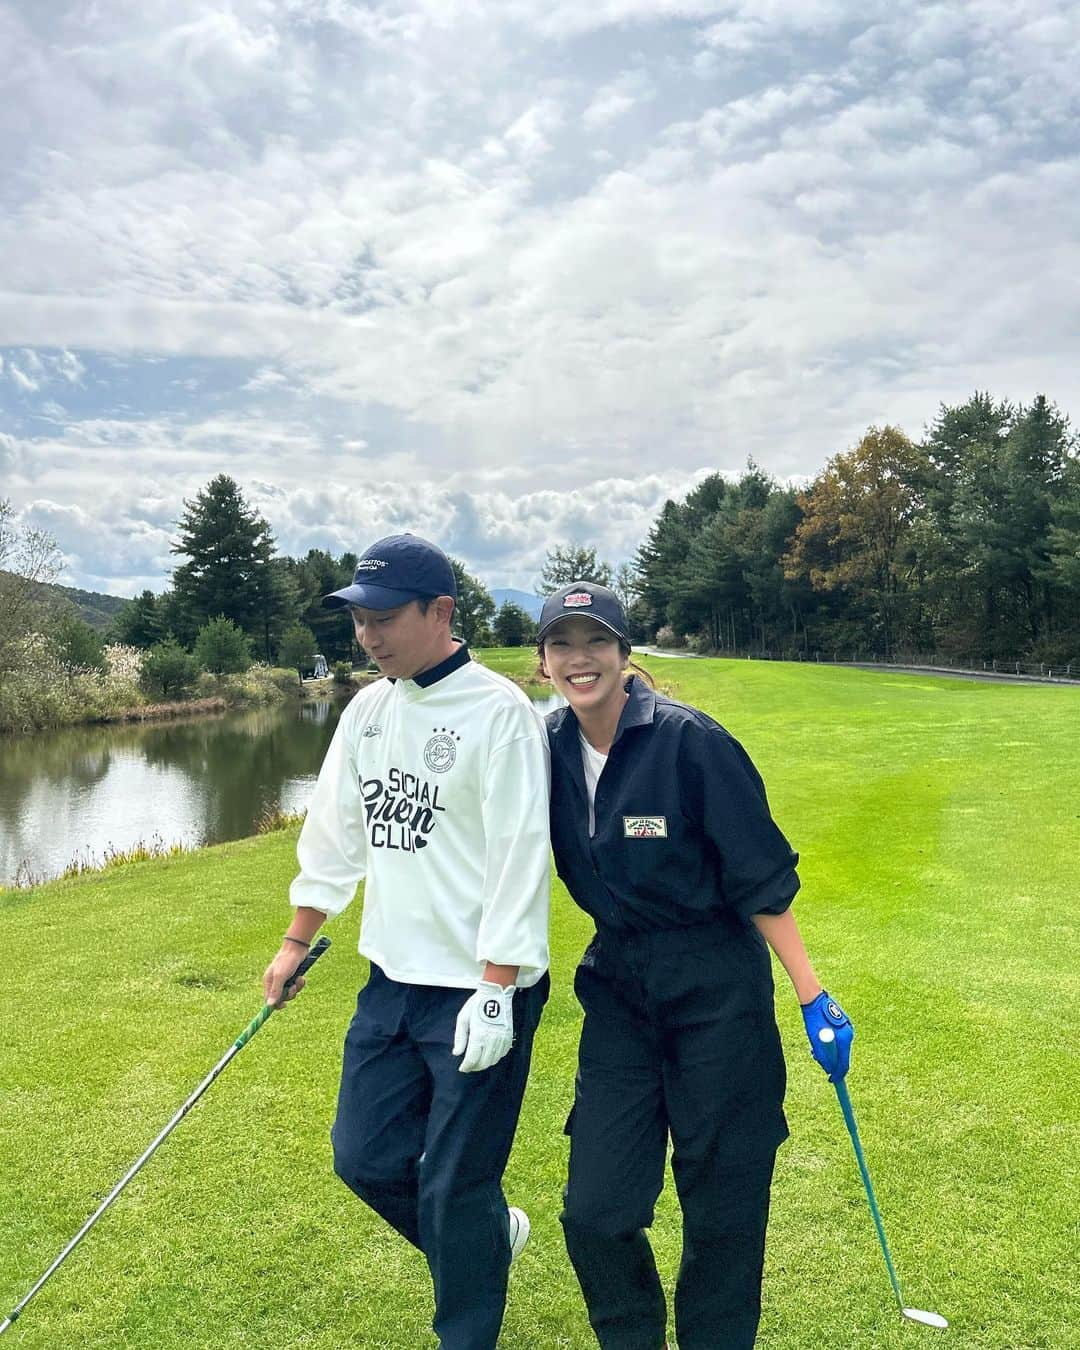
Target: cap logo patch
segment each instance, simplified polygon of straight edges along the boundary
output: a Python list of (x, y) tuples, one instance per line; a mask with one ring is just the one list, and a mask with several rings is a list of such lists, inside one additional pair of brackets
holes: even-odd
[(357, 564), (357, 573), (362, 569), (372, 569), (383, 568), (388, 565), (386, 561), (382, 559), (372, 558), (366, 558), (360, 560)]
[(562, 603), (564, 608), (572, 608), (587, 607), (591, 606), (593, 602), (593, 598), (589, 593), (582, 591), (572, 592), (565, 596)]
[(667, 838), (667, 821), (664, 815), (647, 816), (631, 816), (623, 815), (624, 838), (639, 839)]

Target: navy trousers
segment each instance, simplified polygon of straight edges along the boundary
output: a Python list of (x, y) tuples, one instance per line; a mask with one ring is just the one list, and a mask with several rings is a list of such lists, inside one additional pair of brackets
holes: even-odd
[(679, 1350), (750, 1350), (757, 1334), (769, 1194), (776, 1149), (788, 1133), (782, 1107), (785, 1071), (773, 1007), (772, 981), (767, 950), (755, 929), (716, 925), (619, 937), (606, 931), (593, 941), (575, 975), (575, 990), (585, 1011), (573, 1112), (566, 1128), (571, 1138), (569, 1176), (562, 1219), (567, 1247), (585, 1297), (591, 1324), (603, 1350), (660, 1350), (665, 1338), (666, 1305), (647, 1236), (663, 1181), (668, 1136), (673, 1144), (672, 1166), (683, 1216), (683, 1255), (674, 1296)]
[(548, 977), (514, 995), (515, 1042), (509, 1054), (485, 1072), (461, 1074), (459, 1057), (451, 1054), (456, 1018), (470, 990), (395, 983), (374, 964), (346, 1036), (337, 1114), (332, 1131), (335, 1170), (342, 1181), (426, 1256), (433, 1282), (435, 1301), (434, 1329), (444, 1350), (494, 1350), (503, 1318), (510, 1255), (507, 1207), (501, 1184), (521, 1107), (535, 1032), (549, 988)]

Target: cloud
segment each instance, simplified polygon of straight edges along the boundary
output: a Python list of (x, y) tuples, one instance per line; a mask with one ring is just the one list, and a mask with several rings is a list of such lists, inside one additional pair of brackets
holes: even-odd
[[(178, 0), (166, 7), (119, 0), (112, 5), (0, 9), (0, 40), (12, 78), (0, 148), (6, 193), (0, 233), (0, 422), (18, 441), (19, 491), (64, 507), (93, 502), (120, 475), (145, 474), (175, 501), (222, 468), (280, 488), (296, 506), (280, 525), (306, 546), (318, 539), (318, 508), (303, 505), (313, 481), (350, 503), (373, 496), (392, 523), (432, 502), (430, 523), (524, 574), (539, 545), (510, 501), (563, 529), (602, 530), (614, 551), (624, 538), (589, 505), (594, 486), (662, 473), (678, 484), (707, 464), (737, 471), (749, 453), (781, 477), (810, 474), (872, 422), (897, 421), (914, 433), (940, 403), (988, 386), (1001, 396), (1075, 398), (1077, 277), (1080, 273), (1075, 71), (1080, 60), (1080, 14), (1065, 2), (809, 0), (389, 0), (385, 3)], [(377, 524), (375, 509), (326, 515), (335, 541)], [(544, 493), (567, 497), (558, 513)]]
[(436, 540), (490, 586), (511, 585), (531, 590), (548, 550), (556, 544), (587, 543), (614, 563), (632, 558), (667, 497), (683, 497), (708, 471), (700, 471), (599, 480), (588, 487), (565, 490), (551, 488), (522, 492), (478, 491), (437, 483), (373, 482), (355, 496), (324, 489), (299, 488), (270, 496), (255, 492), (253, 498), (270, 521), (282, 549), (299, 556), (310, 547), (328, 548), (333, 552), (356, 551), (385, 533), (409, 530)]
[(40, 387), (39, 383), (21, 369), (12, 361), (8, 361), (8, 375), (17, 388), (24, 392), (36, 392)]
[(20, 445), (16, 438), (4, 432), (0, 432), (0, 473), (14, 473), (19, 462)]
[[(358, 550), (384, 534), (410, 530), (436, 540), (490, 586), (511, 585), (531, 590), (549, 548), (557, 544), (584, 542), (615, 563), (632, 557), (666, 498), (684, 496), (707, 471), (651, 475), (602, 480), (582, 489), (472, 490), (451, 482), (370, 480), (362, 493), (342, 492), (337, 485), (281, 484), (237, 475), (246, 498), (270, 523), (280, 553), (301, 557), (312, 547), (337, 553)], [(162, 464), (155, 462), (134, 496), (121, 486), (99, 494), (92, 507), (41, 495), (29, 501), (22, 512), (28, 522), (54, 535), (65, 558), (65, 578), (69, 584), (98, 585), (105, 579), (114, 593), (132, 596), (146, 587), (160, 592), (180, 559), (169, 552), (183, 504)], [(205, 481), (190, 479), (181, 496), (191, 498)]]
[(587, 129), (594, 131), (608, 126), (619, 119), (643, 100), (653, 100), (656, 95), (655, 86), (646, 71), (639, 69), (622, 72), (616, 79), (598, 89), (582, 114), (582, 120)]
[(63, 348), (59, 350), (39, 350), (30, 345), (17, 351), (9, 350), (6, 360), (0, 353), (0, 381), (6, 375), (14, 386), (23, 394), (33, 394), (60, 381), (70, 385), (81, 385), (86, 369), (76, 354)]
[(109, 493), (94, 504), (94, 509), (42, 499), (31, 500), (21, 512), (27, 523), (50, 534), (57, 541), (65, 563), (60, 581), (96, 590), (106, 584), (110, 593), (131, 596), (143, 589), (162, 589), (162, 576), (176, 563), (169, 553), (170, 532), (142, 516), (137, 506), (122, 493)]
[(552, 149), (551, 138), (564, 122), (564, 115), (559, 105), (554, 99), (544, 98), (533, 104), (517, 117), (504, 133), (503, 139), (526, 160), (534, 159), (546, 154)]

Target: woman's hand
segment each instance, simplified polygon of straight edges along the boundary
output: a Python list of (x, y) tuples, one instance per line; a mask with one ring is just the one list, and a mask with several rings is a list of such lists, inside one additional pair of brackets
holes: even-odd
[[(850, 1062), (850, 1049), (854, 1034), (853, 1026), (843, 1009), (823, 990), (812, 1002), (800, 1005), (813, 1056), (829, 1077), (829, 1081), (834, 1083), (844, 1078), (848, 1071)], [(824, 1031), (832, 1032), (823, 1039), (820, 1034)]]

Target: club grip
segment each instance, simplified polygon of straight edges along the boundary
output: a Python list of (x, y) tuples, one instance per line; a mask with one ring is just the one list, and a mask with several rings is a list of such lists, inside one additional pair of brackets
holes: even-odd
[(297, 978), (304, 975), (321, 955), (331, 946), (331, 941), (326, 935), (319, 937), (316, 943), (312, 946), (296, 969), (286, 981), (283, 988), (283, 992), (291, 987)]

